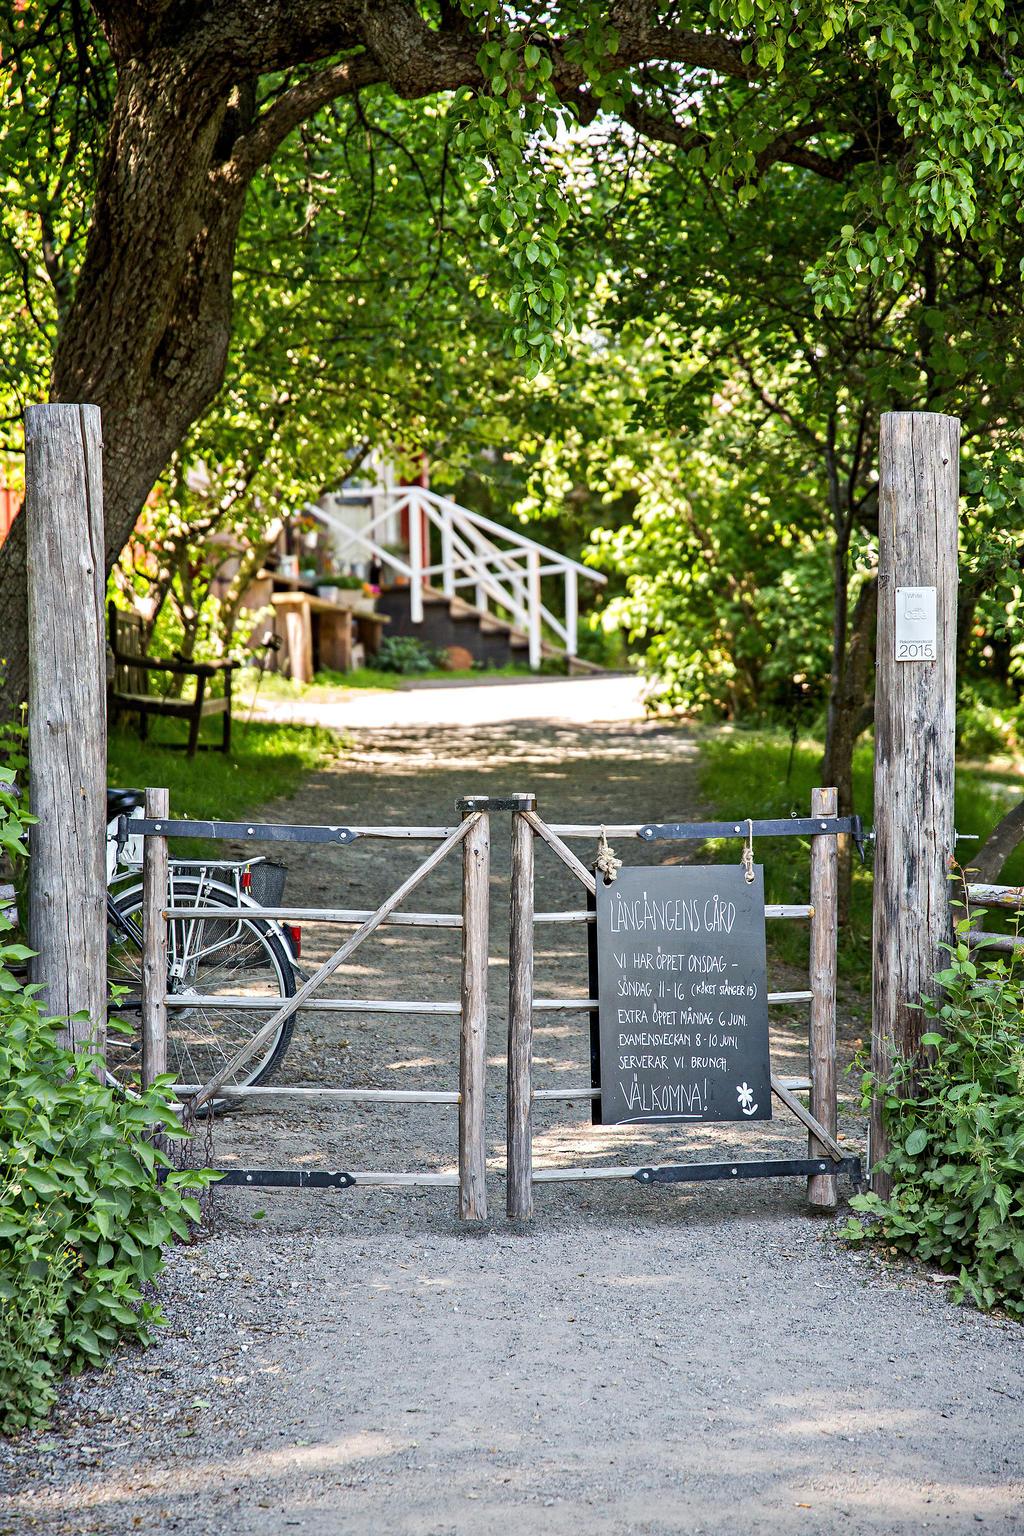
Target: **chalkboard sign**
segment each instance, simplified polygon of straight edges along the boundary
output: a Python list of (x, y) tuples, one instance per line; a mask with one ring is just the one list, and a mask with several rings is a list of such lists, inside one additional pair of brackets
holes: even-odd
[(613, 883), (597, 885), (597, 972), (599, 1005), (600, 1121), (605, 1124), (657, 1121), (738, 1121), (771, 1119), (763, 870), (755, 865), (755, 881), (748, 883), (738, 866), (622, 867)]

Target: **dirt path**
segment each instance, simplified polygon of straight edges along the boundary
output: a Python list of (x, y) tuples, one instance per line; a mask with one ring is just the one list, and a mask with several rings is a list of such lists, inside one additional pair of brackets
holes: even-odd
[[(471, 1230), (454, 1220), (454, 1192), (356, 1190), (342, 1195), (221, 1193), (213, 1238), (172, 1254), (162, 1291), (170, 1326), (159, 1349), (129, 1353), (72, 1389), (56, 1429), (2, 1451), (7, 1491), (0, 1533), (161, 1533), (460, 1536), (795, 1533), (1009, 1532), (1021, 1528), (1021, 1329), (947, 1304), (948, 1289), (918, 1271), (850, 1253), (834, 1239), (837, 1222), (808, 1219), (796, 1181), (645, 1189), (633, 1183), (541, 1186), (532, 1223), (506, 1223), (501, 1178), (491, 1175), (492, 1221)], [(282, 820), (451, 823), (456, 794), (533, 789), (550, 819), (671, 819), (694, 813), (693, 741), (677, 727), (634, 722), (585, 727), (520, 724), (367, 732), (351, 757), (272, 810)], [(263, 1165), (453, 1169), (455, 1110), (444, 1107), (241, 1114), (217, 1126), (217, 1158)], [(289, 1081), (451, 1088), (457, 1077), (457, 1021), (446, 1015), (333, 1015), (307, 1015), (281, 1072)], [(769, 1125), (687, 1131), (594, 1129), (581, 1108), (554, 1104), (538, 1109), (537, 1164), (658, 1161), (679, 1153), (801, 1155), (805, 1140), (785, 1113)], [(389, 928), (368, 944), (344, 977), (350, 996), (456, 997), (458, 933)], [(423, 848), (361, 843), (292, 857), (288, 900), (375, 906), (414, 865)], [(493, 1156), (502, 1155), (506, 822), (494, 817), (489, 1125)], [(579, 1018), (546, 1018), (537, 1032), (538, 1086), (587, 1081), (587, 1040)], [(577, 929), (540, 930), (537, 990), (585, 994), (585, 971)], [(560, 866), (538, 855), (538, 905), (554, 909), (579, 902)], [(442, 866), (414, 905), (455, 911), (458, 864)], [(800, 1072), (799, 1033), (778, 1020), (772, 1049), (782, 1072)], [(857, 1146), (863, 1127), (848, 1096), (841, 1130)], [(326, 954), (329, 933), (306, 928), (307, 956)], [(665, 858), (665, 849), (629, 847), (630, 860)], [(845, 1020), (844, 1055), (860, 1023)]]

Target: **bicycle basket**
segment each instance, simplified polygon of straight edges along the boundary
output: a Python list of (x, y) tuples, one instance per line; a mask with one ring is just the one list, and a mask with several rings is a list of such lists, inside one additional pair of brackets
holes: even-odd
[(253, 865), (249, 871), (250, 879), (248, 894), (258, 906), (273, 907), (282, 906), (288, 870), (286, 866), (264, 861)]

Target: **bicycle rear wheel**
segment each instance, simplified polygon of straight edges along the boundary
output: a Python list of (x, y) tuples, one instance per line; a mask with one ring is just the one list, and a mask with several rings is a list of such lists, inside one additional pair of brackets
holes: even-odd
[[(185, 1083), (203, 1086), (260, 1030), (282, 999), (295, 995), (296, 986), (292, 963), (281, 938), (260, 918), (204, 916), (200, 918), (175, 919), (168, 923), (168, 1070)], [(111, 1013), (131, 1026), (130, 1034), (108, 1034), (108, 1068), (123, 1082), (137, 1080), (141, 1068), (142, 886), (133, 886), (111, 898), (115, 910), (109, 923), (108, 980), (111, 988), (128, 988), (125, 996), (111, 1003)], [(232, 1086), (257, 1085), (270, 1077), (287, 1049), (294, 1028), (294, 1015), (285, 1021), (255, 1055), (226, 1080)], [(212, 894), (208, 883), (175, 877), (174, 904), (210, 906)], [(242, 998), (251, 1005), (241, 1009), (230, 1005), (228, 999)], [(234, 893), (227, 892), (224, 904), (238, 905)], [(215, 1100), (214, 1111), (225, 1109), (228, 1101)]]

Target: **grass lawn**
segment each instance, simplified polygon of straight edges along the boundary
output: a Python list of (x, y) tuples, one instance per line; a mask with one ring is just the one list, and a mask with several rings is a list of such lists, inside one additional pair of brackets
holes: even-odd
[[(348, 743), (342, 734), (321, 728), (244, 722), (244, 718), (234, 721), (232, 750), (228, 757), (218, 751), (201, 751), (190, 761), (180, 747), (186, 736), (181, 722), (152, 721), (150, 739), (143, 743), (135, 732), (111, 731), (108, 743), (108, 783), (118, 787), (168, 787), (172, 815), (231, 820), (253, 813), (271, 799), (293, 793), (308, 773), (344, 755)], [(221, 720), (204, 721), (201, 739), (215, 743), (220, 738)], [(169, 743), (179, 743), (177, 751)]]
[[(810, 790), (821, 782), (822, 743), (808, 739), (799, 740), (787, 778), (791, 742), (783, 731), (733, 729), (708, 736), (701, 746), (701, 792), (718, 817), (762, 818), (810, 814)], [(1003, 759), (998, 764), (960, 763), (957, 767), (955, 823), (958, 833), (986, 835), (1014, 801), (1024, 796), (1024, 765)], [(766, 899), (771, 902), (806, 902), (808, 889), (809, 841), (799, 836), (755, 841), (755, 860), (764, 864)], [(840, 934), (840, 963), (849, 978), (869, 983), (872, 892), (870, 843), (866, 844), (867, 866), (855, 859), (849, 924)], [(873, 745), (869, 738), (858, 747), (854, 761), (855, 800), (867, 832), (873, 821)], [(806, 965), (806, 930), (804, 924), (770, 924), (773, 946), (779, 958)], [(713, 862), (739, 862), (740, 845), (737, 839), (707, 843), (706, 853)], [(1020, 847), (1000, 877), (1003, 883), (1024, 883), (1024, 846)], [(984, 922), (989, 931), (1005, 930), (1007, 915), (992, 911)], [(965, 865), (979, 842), (960, 842), (958, 855)]]

